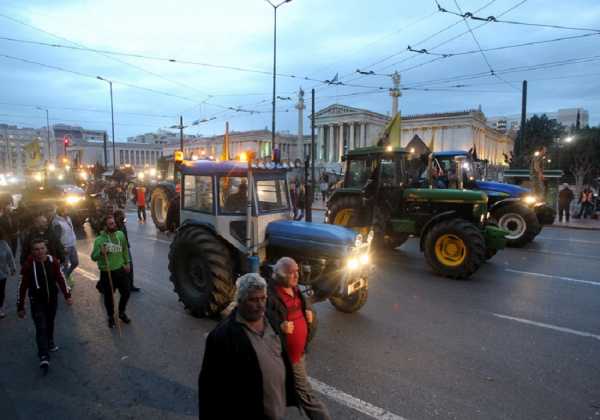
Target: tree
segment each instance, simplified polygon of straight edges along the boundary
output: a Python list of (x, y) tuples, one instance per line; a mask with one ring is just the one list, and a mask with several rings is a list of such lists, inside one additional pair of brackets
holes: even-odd
[(575, 179), (576, 191), (581, 191), (584, 184), (591, 183), (594, 178), (600, 175), (600, 126), (593, 128), (586, 128), (574, 131), (572, 134), (573, 139), (570, 144), (564, 144), (562, 148), (561, 167), (565, 172), (572, 175)]
[(564, 127), (555, 120), (551, 120), (544, 114), (540, 116), (536, 115), (527, 120), (524, 128), (525, 136), (525, 141), (522, 140), (521, 131), (524, 127), (521, 127), (517, 135), (513, 152), (509, 160), (511, 168), (529, 168), (531, 159), (535, 151), (540, 149), (545, 146), (550, 151), (556, 140), (564, 133)]

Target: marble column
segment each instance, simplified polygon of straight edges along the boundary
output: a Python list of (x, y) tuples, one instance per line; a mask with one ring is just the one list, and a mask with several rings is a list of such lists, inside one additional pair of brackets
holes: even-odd
[(366, 141), (366, 124), (365, 122), (361, 122), (360, 125), (360, 133), (359, 144), (361, 147), (365, 147), (367, 146)]
[(334, 147), (335, 141), (334, 143), (335, 135), (335, 127), (332, 123), (331, 125), (330, 123), (329, 128), (328, 143), (327, 162), (333, 162), (334, 156)]
[(353, 150), (355, 147), (355, 133), (354, 126), (355, 128), (355, 124), (354, 122), (350, 124), (349, 137), (348, 150)]
[(324, 159), (323, 158), (323, 154), (322, 150), (324, 139), (324, 128), (322, 125), (318, 126), (318, 134), (315, 147), (315, 161)]
[(22, 175), (24, 174), (23, 161), (23, 156), (22, 148), (20, 142), (17, 141), (15, 147), (16, 145), (16, 160), (17, 158), (16, 166), (16, 170), (17, 174)]
[(339, 130), (338, 143), (338, 153), (336, 162), (340, 162), (342, 161), (342, 157), (344, 154), (344, 130), (345, 124), (341, 122)]

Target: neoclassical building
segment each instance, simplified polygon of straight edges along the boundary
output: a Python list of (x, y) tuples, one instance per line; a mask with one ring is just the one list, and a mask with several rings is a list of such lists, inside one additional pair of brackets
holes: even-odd
[(467, 111), (414, 115), (402, 116), (401, 139), (401, 146), (411, 149), (415, 148), (418, 153), (423, 143), (428, 147), (433, 146), (433, 151), (464, 150), (475, 148), (480, 159), (486, 159), (493, 165), (504, 165), (504, 154), (508, 155), (513, 150), (514, 142), (512, 138), (499, 131), (488, 126), (485, 116), (481, 110), (465, 110)]
[(315, 113), (315, 130), (317, 130), (317, 149), (316, 160), (326, 163), (338, 163), (345, 152), (354, 148), (372, 145), (389, 119), (388, 116), (367, 110), (361, 109), (339, 104), (333, 104)]
[[(504, 163), (504, 155), (512, 151), (514, 144), (513, 139), (487, 125), (485, 116), (481, 110), (469, 110), (464, 111), (401, 116), (401, 146), (419, 153), (424, 151), (433, 145), (433, 151), (460, 150), (468, 150), (475, 147), (479, 158), (488, 159), (490, 163), (500, 165)], [(337, 172), (341, 170), (341, 158), (346, 151), (355, 148), (375, 145), (390, 118), (385, 115), (362, 109), (355, 108), (339, 104), (333, 104), (315, 113), (315, 126), (318, 131), (316, 157), (322, 167)]]

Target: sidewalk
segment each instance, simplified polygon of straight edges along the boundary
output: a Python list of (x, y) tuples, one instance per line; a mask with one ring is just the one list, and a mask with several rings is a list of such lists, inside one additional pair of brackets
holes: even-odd
[(561, 223), (556, 219), (553, 225), (547, 225), (543, 228), (565, 228), (587, 230), (600, 230), (600, 219), (575, 219), (571, 217), (570, 221), (568, 223), (564, 221)]

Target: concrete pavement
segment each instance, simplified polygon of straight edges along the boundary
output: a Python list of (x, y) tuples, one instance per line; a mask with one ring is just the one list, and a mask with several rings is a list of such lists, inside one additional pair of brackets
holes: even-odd
[[(339, 313), (327, 302), (316, 305), (321, 326), (308, 359), (310, 375), (334, 391), (323, 397), (336, 419), (400, 418), (413, 419), (453, 418), (466, 419), (598, 418), (600, 414), (600, 320), (598, 265), (600, 239), (591, 231), (547, 229), (531, 244), (522, 249), (503, 250), (469, 281), (454, 281), (432, 275), (414, 239), (397, 250), (377, 256), (378, 272), (370, 283), (369, 300), (361, 312), (351, 315)], [(213, 321), (192, 318), (183, 310), (168, 280), (167, 255), (170, 238), (156, 232), (152, 224), (138, 225), (130, 213), (129, 231), (132, 242), (137, 284), (143, 288), (141, 294), (133, 294), (128, 312), (134, 323), (123, 327), (122, 335), (108, 329), (99, 296), (93, 286), (97, 270), (87, 256), (91, 249), (91, 237), (79, 240), (83, 270), (78, 270), (74, 307), (60, 306), (57, 322), (57, 340), (62, 348), (53, 358), (50, 375), (42, 379), (37, 369), (32, 320), (17, 321), (14, 309), (15, 280), (9, 283), (8, 300), (9, 317), (1, 321), (3, 347), (0, 351), (0, 411), (15, 419), (141, 418), (187, 419), (196, 417), (196, 379), (202, 358), (205, 334), (216, 325)], [(291, 419), (300, 418), (296, 412), (289, 413)]]

